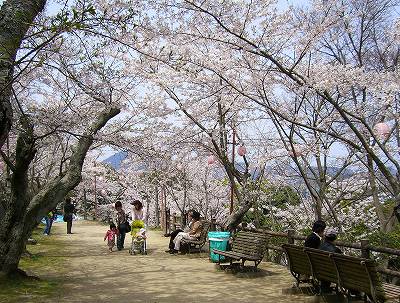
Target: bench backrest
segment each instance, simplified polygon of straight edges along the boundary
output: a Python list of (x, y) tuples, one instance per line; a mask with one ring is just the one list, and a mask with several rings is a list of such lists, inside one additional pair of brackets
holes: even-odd
[(207, 221), (202, 221), (202, 230), (198, 240), (201, 242), (205, 243), (208, 233), (209, 230), (211, 225), (211, 222)]
[(311, 276), (312, 274), (310, 263), (307, 255), (305, 251), (303, 246), (299, 246), (292, 244), (285, 244), (281, 246), (285, 251), (287, 255), (289, 264), (290, 271), (295, 273), (304, 275)]
[(360, 258), (349, 256), (334, 254), (331, 256), (334, 261), (340, 277), (340, 286), (347, 289), (356, 289), (372, 296), (376, 302), (384, 301), (384, 292), (380, 278), (377, 273), (376, 269), (376, 265), (373, 260)]
[(338, 276), (334, 262), (334, 261), (331, 257), (334, 253), (326, 251), (310, 248), (303, 248), (308, 257), (311, 266), (312, 276), (316, 279), (320, 281), (326, 281), (336, 283), (338, 283)]
[(264, 255), (268, 239), (268, 235), (267, 234), (245, 231), (239, 231), (235, 237), (232, 243), (232, 251), (238, 253), (248, 255), (262, 259)]

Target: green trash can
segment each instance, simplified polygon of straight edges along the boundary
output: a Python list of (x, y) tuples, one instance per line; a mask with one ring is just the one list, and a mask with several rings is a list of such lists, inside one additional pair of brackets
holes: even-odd
[(218, 262), (220, 257), (221, 261), (225, 259), (224, 256), (219, 256), (218, 254), (214, 254), (211, 249), (216, 249), (224, 251), (226, 251), (228, 242), (230, 237), (230, 232), (220, 232), (214, 231), (212, 232), (208, 232), (209, 245), (210, 251), (210, 260), (213, 262)]

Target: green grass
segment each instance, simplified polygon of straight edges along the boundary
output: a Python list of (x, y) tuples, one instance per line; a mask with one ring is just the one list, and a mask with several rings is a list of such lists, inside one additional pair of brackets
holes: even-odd
[(42, 235), (43, 229), (42, 225), (33, 231), (32, 237), (38, 241), (38, 245), (28, 245), (27, 248), (31, 256), (25, 255), (21, 259), (19, 268), (25, 271), (30, 276), (34, 276), (39, 278), (39, 280), (22, 278), (18, 278), (10, 279), (0, 278), (0, 302), (14, 303), (27, 302), (35, 302), (56, 301), (63, 283), (64, 258), (57, 256), (63, 249), (63, 243), (55, 237), (46, 237)]
[(14, 303), (27, 302), (42, 302), (46, 299), (51, 299), (57, 297), (57, 292), (59, 289), (61, 284), (59, 281), (39, 280), (40, 281), (22, 279), (18, 278), (18, 279), (4, 281), (4, 279), (0, 279), (0, 302)]

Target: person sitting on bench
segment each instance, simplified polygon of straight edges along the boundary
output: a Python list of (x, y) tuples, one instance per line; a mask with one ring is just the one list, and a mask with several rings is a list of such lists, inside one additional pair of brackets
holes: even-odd
[(196, 211), (192, 211), (192, 219), (193, 223), (191, 225), (190, 231), (188, 232), (179, 232), (173, 241), (174, 245), (174, 249), (170, 252), (171, 254), (178, 253), (181, 247), (181, 240), (184, 239), (188, 239), (195, 240), (199, 238), (201, 234), (202, 230), (202, 224), (200, 220), (200, 213)]
[(164, 235), (166, 236), (170, 236), (169, 247), (169, 249), (164, 252), (170, 253), (174, 253), (173, 252), (175, 246), (174, 242), (173, 242), (176, 236), (181, 232), (189, 232), (191, 228), (191, 226), (193, 222), (192, 213), (193, 215), (193, 210), (189, 210), (187, 214), (187, 220), (188, 224), (185, 226), (183, 230), (181, 229), (177, 229), (169, 234)]
[[(338, 249), (334, 243), (337, 237), (337, 232), (335, 229), (331, 228), (327, 228), (325, 232), (325, 236), (324, 241), (319, 247), (319, 249), (330, 252), (342, 254), (343, 253), (339, 248)], [(321, 292), (324, 293), (328, 293), (332, 292), (330, 287), (331, 283), (326, 281), (321, 281)]]
[(318, 249), (321, 243), (322, 236), (324, 235), (324, 231), (326, 227), (326, 223), (325, 222), (321, 220), (316, 220), (313, 225), (312, 232), (306, 239), (304, 245), (306, 247)]

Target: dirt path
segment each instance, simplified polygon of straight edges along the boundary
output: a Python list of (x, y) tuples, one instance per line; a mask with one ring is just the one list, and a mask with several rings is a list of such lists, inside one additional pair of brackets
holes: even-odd
[[(65, 259), (68, 270), (65, 277), (64, 290), (51, 302), (120, 302), (233, 302), (310, 302), (310, 297), (295, 295), (284, 295), (281, 290), (290, 288), (293, 283), (293, 279), (286, 268), (266, 262), (260, 264), (262, 271), (258, 273), (233, 274), (229, 272), (218, 270), (214, 264), (210, 263), (206, 253), (186, 255), (171, 255), (164, 252), (167, 247), (168, 239), (162, 236), (160, 232), (150, 231), (148, 241), (148, 256), (130, 256), (127, 249), (117, 252), (109, 253), (103, 239), (107, 227), (93, 222), (82, 221), (74, 223), (72, 236), (64, 234), (65, 225), (61, 223), (54, 225), (54, 235), (66, 243), (65, 250), (59, 252)], [(131, 243), (128, 236), (126, 246)]]

